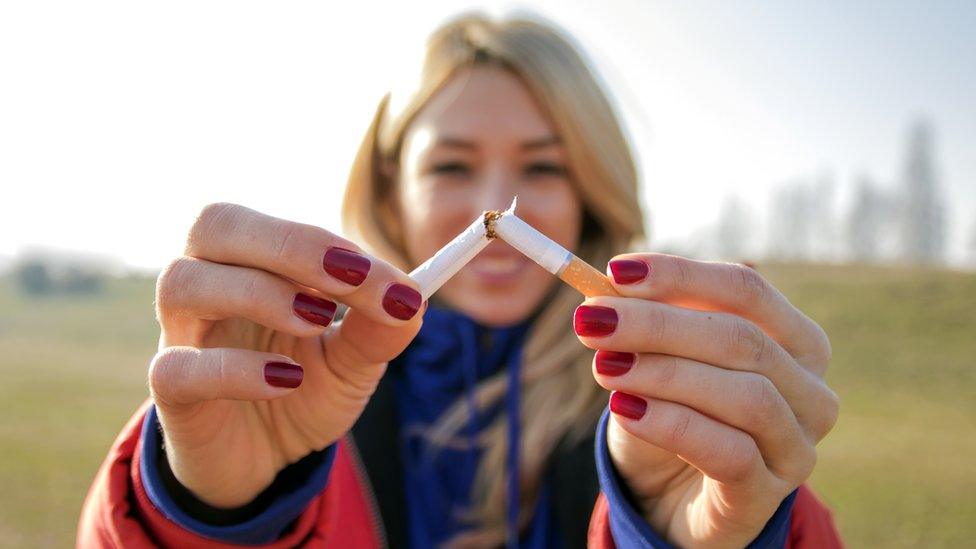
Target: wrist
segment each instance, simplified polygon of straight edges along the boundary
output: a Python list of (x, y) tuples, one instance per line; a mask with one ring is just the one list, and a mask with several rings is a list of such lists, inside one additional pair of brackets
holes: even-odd
[(240, 463), (234, 463), (234, 457), (228, 457), (228, 451), (219, 456), (206, 452), (187, 451), (183, 448), (171, 444), (168, 436), (164, 431), (161, 453), (174, 479), (202, 502), (216, 508), (234, 508), (246, 505), (254, 500), (273, 481), (278, 469), (262, 472), (262, 468), (248, 466), (246, 472)]
[[(158, 405), (153, 408), (156, 420), (155, 427), (169, 468), (176, 480), (206, 504), (219, 508), (233, 508), (248, 504), (273, 482), (275, 477), (287, 464), (264, 439), (262, 432), (254, 430), (249, 421), (240, 421), (239, 414), (228, 413), (223, 407), (197, 408), (192, 418), (181, 411), (174, 412), (171, 407)], [(214, 416), (213, 420), (201, 421), (201, 416)], [(225, 402), (212, 404), (238, 404)]]
[(171, 522), (194, 533), (211, 539), (238, 544), (270, 543), (278, 539), (307, 508), (310, 502), (324, 490), (337, 452), (337, 444), (320, 451), (315, 451), (280, 471), (269, 486), (244, 506), (231, 509), (213, 507), (200, 499), (172, 475), (162, 449), (163, 439), (157, 419), (155, 407), (150, 406), (144, 419), (139, 462), (139, 482), (151, 504)]

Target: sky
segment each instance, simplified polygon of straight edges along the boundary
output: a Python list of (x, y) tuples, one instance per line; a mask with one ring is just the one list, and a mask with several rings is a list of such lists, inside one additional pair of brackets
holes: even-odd
[(0, 257), (36, 247), (99, 253), (138, 268), (156, 269), (180, 254), (188, 227), (205, 203), (236, 202), (277, 216), (340, 231), (339, 209), (346, 172), (378, 100), (401, 76), (400, 68), (421, 53), (424, 37), (447, 17), (474, 7), (499, 15), (525, 9), (550, 18), (572, 33), (588, 54), (618, 107), (642, 167), (644, 203), (650, 213), (651, 248), (687, 241), (713, 224), (726, 196), (739, 196), (763, 219), (769, 194), (784, 182), (828, 177), (836, 183), (840, 208), (853, 182), (863, 175), (890, 189), (898, 183), (903, 167), (908, 129), (915, 119), (926, 118), (935, 129), (935, 164), (949, 208), (951, 257), (960, 262), (976, 223), (976, 2), (683, 2), (608, 0), (601, 2), (480, 2), (461, 9), (458, 2), (351, 2), (341, 8), (320, 2), (36, 2), (0, 2)]

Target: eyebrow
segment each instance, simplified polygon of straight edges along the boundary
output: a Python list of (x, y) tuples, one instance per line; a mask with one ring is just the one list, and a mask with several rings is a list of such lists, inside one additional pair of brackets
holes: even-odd
[[(473, 150), (478, 148), (477, 143), (473, 141), (451, 136), (444, 136), (439, 138), (435, 142), (435, 147), (446, 147)], [(548, 135), (543, 137), (527, 140), (520, 145), (523, 150), (530, 150), (542, 148), (560, 144), (561, 140), (556, 135)]]
[(544, 137), (527, 141), (522, 144), (521, 149), (528, 150), (542, 148), (560, 144), (561, 140), (555, 135), (549, 135)]
[(460, 138), (448, 136), (440, 137), (435, 141), (435, 147), (446, 147), (466, 149), (476, 149), (478, 146), (474, 142)]

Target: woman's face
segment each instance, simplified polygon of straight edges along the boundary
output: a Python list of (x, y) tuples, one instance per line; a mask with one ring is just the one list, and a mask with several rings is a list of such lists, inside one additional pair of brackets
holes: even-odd
[[(518, 194), (518, 216), (566, 248), (574, 251), (580, 238), (583, 207), (568, 175), (566, 154), (553, 129), (524, 85), (512, 74), (500, 68), (480, 67), (460, 72), (428, 102), (408, 128), (403, 143), (394, 198), (403, 222), (407, 253), (415, 264), (426, 260), (486, 210), (504, 210)], [(501, 240), (494, 241), (435, 294), (449, 306), (488, 326), (512, 325), (529, 317), (557, 279)]]

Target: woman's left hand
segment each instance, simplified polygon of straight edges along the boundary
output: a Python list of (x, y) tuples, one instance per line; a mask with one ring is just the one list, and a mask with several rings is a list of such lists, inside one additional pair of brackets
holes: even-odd
[(610, 456), (653, 528), (670, 542), (685, 547), (743, 547), (757, 536), (785, 497), (810, 476), (816, 460), (816, 445), (837, 422), (839, 399), (823, 380), (831, 352), (826, 333), (756, 272), (744, 265), (699, 262), (660, 254), (629, 254), (615, 257), (608, 270), (621, 297), (588, 298), (577, 310), (573, 323), (583, 344), (595, 350), (594, 373), (597, 382), (612, 393), (608, 439)]

